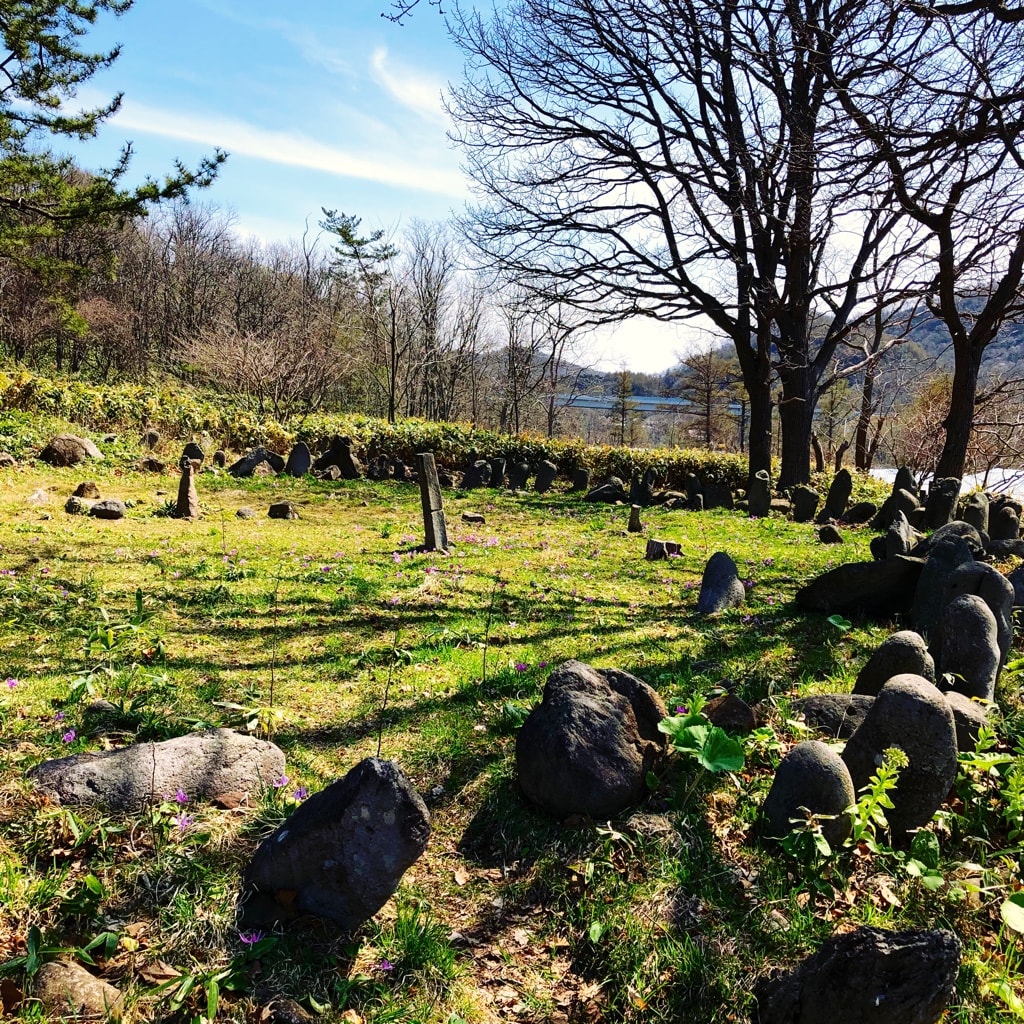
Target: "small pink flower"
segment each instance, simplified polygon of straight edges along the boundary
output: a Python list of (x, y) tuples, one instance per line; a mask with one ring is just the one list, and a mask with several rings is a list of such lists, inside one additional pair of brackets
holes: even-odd
[(16, 688), (19, 684), (19, 679), (12, 677), (8, 677), (6, 680), (6, 686), (10, 689)]

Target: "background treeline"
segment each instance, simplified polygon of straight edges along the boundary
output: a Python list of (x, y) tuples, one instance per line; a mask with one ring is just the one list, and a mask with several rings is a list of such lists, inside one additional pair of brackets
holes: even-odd
[[(735, 354), (712, 339), (659, 374), (596, 371), (586, 356), (590, 330), (578, 313), (556, 302), (540, 305), (500, 279), (465, 269), (455, 231), (447, 224), (412, 223), (401, 235), (361, 234), (359, 220), (329, 211), (296, 242), (271, 245), (239, 237), (228, 214), (205, 204), (179, 202), (120, 223), (88, 224), (32, 241), (31, 258), (5, 259), (0, 270), (0, 350), (9, 361), (34, 372), (6, 392), (6, 406), (59, 411), (82, 423), (124, 423), (127, 414), (174, 422), (176, 431), (207, 430), (229, 445), (315, 433), (318, 414), (359, 414), (392, 422), (405, 418), (467, 423), (499, 435), (533, 434), (627, 447), (681, 447), (745, 453), (748, 407)], [(871, 361), (855, 336), (839, 355), (817, 410), (814, 439), (820, 467), (832, 469), (841, 459), (864, 470), (881, 461), (931, 470), (942, 447), (941, 415), (950, 398), (949, 336), (940, 322), (917, 311), (889, 324), (887, 353)], [(1009, 325), (999, 336), (982, 387), (968, 464), (973, 471), (1019, 462), (1024, 443), (1017, 325)], [(76, 392), (73, 381), (140, 385), (140, 389)], [(174, 416), (158, 414), (161, 393), (174, 395)], [(578, 407), (583, 395), (597, 400), (598, 409)]]

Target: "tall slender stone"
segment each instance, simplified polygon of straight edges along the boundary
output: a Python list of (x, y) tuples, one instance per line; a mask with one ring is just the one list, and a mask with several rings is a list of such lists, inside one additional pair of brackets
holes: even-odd
[(420, 453), (415, 456), (420, 486), (425, 534), (425, 550), (435, 550), (448, 551), (448, 542), (441, 490), (433, 453)]

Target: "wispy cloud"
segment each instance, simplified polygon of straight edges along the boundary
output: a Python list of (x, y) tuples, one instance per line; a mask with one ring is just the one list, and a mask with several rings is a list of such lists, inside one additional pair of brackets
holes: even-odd
[(235, 119), (176, 113), (126, 100), (111, 123), (122, 129), (221, 147), (228, 152), (283, 165), (302, 167), (344, 177), (361, 179), (395, 187), (414, 189), (463, 199), (466, 193), (464, 181), (457, 171), (441, 166), (433, 167), (410, 163), (387, 156), (364, 157), (320, 142), (298, 133), (265, 130)]
[(388, 50), (384, 47), (378, 47), (371, 57), (371, 66), (374, 80), (389, 92), (391, 96), (404, 106), (443, 124), (447, 124), (447, 119), (440, 102), (444, 85), (441, 81), (410, 68), (396, 64), (390, 60)]

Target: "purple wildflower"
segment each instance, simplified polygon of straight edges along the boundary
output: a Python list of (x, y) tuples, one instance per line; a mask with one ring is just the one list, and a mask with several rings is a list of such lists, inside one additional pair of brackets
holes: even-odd
[(275, 789), (279, 789), (285, 787), (289, 781), (287, 774), (282, 773), (280, 776), (275, 777), (272, 784)]
[(6, 686), (10, 689), (16, 688), (19, 684), (19, 679), (12, 677), (8, 677), (6, 680)]
[(516, 672), (521, 673), (525, 672), (529, 670), (528, 664), (521, 662), (515, 662), (514, 668)]
[(183, 833), (194, 823), (195, 817), (184, 813), (170, 819), (177, 824), (180, 833)]
[(394, 965), (390, 961), (385, 958), (377, 965), (376, 969), (382, 972), (389, 972), (394, 969)]
[(64, 711), (57, 711), (54, 716), (54, 722), (62, 722), (66, 719), (66, 715)]
[(76, 732), (74, 729), (70, 729), (62, 735), (62, 739), (64, 743), (72, 743), (76, 738)]
[(308, 790), (305, 785), (301, 785), (293, 791), (293, 796), (296, 801), (300, 803), (306, 799), (308, 795)]
[(249, 932), (241, 931), (239, 933), (239, 940), (245, 945), (251, 946), (256, 944), (264, 938), (264, 932), (254, 930)]
[(177, 804), (184, 805), (188, 803), (189, 798), (187, 793), (183, 789), (179, 787), (176, 791), (174, 799)]

